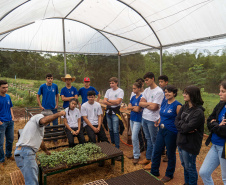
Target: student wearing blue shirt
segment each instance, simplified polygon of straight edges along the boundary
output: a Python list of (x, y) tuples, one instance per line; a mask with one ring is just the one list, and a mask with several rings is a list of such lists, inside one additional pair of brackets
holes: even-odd
[(160, 117), (159, 121), (155, 124), (156, 127), (160, 125), (156, 140), (154, 151), (154, 153), (151, 168), (151, 173), (156, 176), (159, 176), (159, 170), (161, 159), (162, 150), (166, 147), (167, 151), (168, 159), (168, 165), (166, 170), (165, 175), (161, 180), (163, 183), (170, 181), (173, 177), (174, 171), (175, 173), (176, 161), (176, 148), (177, 130), (174, 124), (175, 120), (176, 117), (182, 105), (182, 104), (178, 102), (175, 98), (177, 95), (177, 91), (178, 91), (176, 87), (172, 85), (169, 85), (165, 87), (165, 96), (166, 100), (161, 106), (160, 113)]
[(207, 120), (207, 125), (210, 132), (211, 132), (209, 136), (206, 141), (206, 145), (208, 145), (212, 141), (212, 145), (200, 169), (199, 174), (201, 177), (205, 185), (214, 185), (213, 179), (212, 179), (211, 175), (216, 168), (220, 165), (221, 169), (222, 179), (224, 185), (226, 185), (226, 81), (223, 81), (220, 85), (220, 92), (219, 94), (220, 98), (220, 102), (217, 104), (212, 113)]
[(72, 76), (68, 74), (64, 77), (61, 77), (62, 81), (64, 81), (66, 84), (66, 86), (61, 89), (61, 95), (60, 93), (62, 101), (64, 101), (63, 106), (64, 109), (68, 107), (69, 107), (69, 102), (70, 100), (76, 98), (74, 99), (78, 99), (78, 92), (76, 88), (71, 85), (72, 82), (75, 81), (75, 77), (70, 77)]
[[(53, 83), (53, 75), (51, 74), (47, 74), (46, 77), (46, 83), (41, 85), (37, 94), (37, 101), (41, 110), (48, 109), (52, 111), (54, 115), (56, 113), (57, 113), (58, 104), (59, 100), (58, 87), (57, 85)], [(58, 119), (57, 119), (53, 121), (53, 125), (58, 125)], [(42, 95), (42, 105), (40, 101), (40, 96)]]
[(127, 108), (129, 110), (131, 110), (130, 117), (130, 123), (132, 134), (133, 153), (133, 158), (134, 158), (132, 162), (135, 164), (137, 164), (139, 160), (140, 156), (139, 139), (138, 135), (141, 128), (142, 114), (142, 110), (140, 106), (139, 108), (139, 103), (142, 96), (141, 92), (142, 84), (143, 83), (135, 82), (133, 85), (133, 91), (135, 94), (131, 99), (129, 104)]
[[(6, 159), (14, 160), (14, 158), (12, 156), (12, 149), (14, 137), (14, 116), (12, 108), (13, 105), (12, 104), (10, 96), (7, 94), (6, 94), (8, 90), (8, 84), (6, 81), (2, 80), (0, 80), (0, 169), (3, 168), (3, 164), (5, 160), (5, 155), (8, 158)], [(5, 149), (6, 155), (4, 153), (3, 147), (4, 143), (4, 137), (6, 137)]]
[(98, 95), (98, 97), (96, 101), (99, 102), (100, 98), (100, 94), (99, 93), (94, 87), (90, 86), (90, 78), (86, 77), (84, 79), (84, 87), (80, 88), (78, 92), (78, 96), (81, 96), (82, 98), (82, 104), (88, 101), (87, 97), (87, 93), (90, 91), (95, 91), (96, 95)]

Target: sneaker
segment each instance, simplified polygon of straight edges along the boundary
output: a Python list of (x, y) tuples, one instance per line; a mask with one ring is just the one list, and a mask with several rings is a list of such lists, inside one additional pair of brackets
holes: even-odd
[(161, 182), (165, 183), (170, 181), (172, 178), (165, 176), (161, 179)]
[(150, 160), (145, 159), (137, 163), (140, 164), (145, 165), (150, 163), (152, 161)]
[(151, 170), (151, 162), (145, 166), (144, 167), (143, 169), (146, 170)]
[(133, 164), (137, 164), (139, 161), (139, 159), (133, 159), (132, 163), (133, 161)]
[(11, 157), (7, 157), (7, 160), (15, 161), (15, 159), (12, 155)]
[(163, 158), (163, 162), (168, 162), (168, 158), (167, 155)]
[(132, 155), (128, 155), (127, 158), (130, 159), (134, 159), (134, 156)]

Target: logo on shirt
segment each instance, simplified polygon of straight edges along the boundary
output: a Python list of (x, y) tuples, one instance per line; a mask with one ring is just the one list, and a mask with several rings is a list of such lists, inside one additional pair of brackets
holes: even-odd
[(169, 113), (173, 112), (172, 111), (172, 109), (170, 109), (166, 112)]
[(96, 108), (94, 108), (94, 112), (96, 112)]
[(76, 116), (77, 118), (77, 115)]
[(135, 103), (135, 106), (137, 106), (137, 103)]
[(54, 92), (54, 89), (51, 91)]
[(153, 99), (153, 96), (150, 97)]
[(8, 99), (8, 105), (10, 105), (10, 101)]
[(117, 94), (114, 96), (117, 97)]
[(72, 90), (71, 94), (73, 95), (74, 93)]

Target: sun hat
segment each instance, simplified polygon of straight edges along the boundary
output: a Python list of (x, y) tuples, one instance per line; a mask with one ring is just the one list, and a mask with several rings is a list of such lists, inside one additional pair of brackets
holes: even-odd
[(66, 76), (65, 77), (61, 77), (62, 81), (66, 82), (64, 81), (67, 79), (72, 79), (72, 82), (75, 81), (76, 78), (75, 77), (71, 77), (71, 75), (70, 74), (66, 74)]

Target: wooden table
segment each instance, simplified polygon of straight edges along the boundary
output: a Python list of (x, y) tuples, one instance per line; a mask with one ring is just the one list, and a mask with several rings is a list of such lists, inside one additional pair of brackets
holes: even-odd
[[(60, 166), (56, 169), (50, 169), (42, 168), (40, 164), (39, 167), (39, 184), (42, 185), (43, 175), (44, 177), (44, 185), (48, 184), (47, 183), (47, 176), (49, 176), (63, 172), (77, 168), (85, 166), (107, 160), (111, 159), (111, 164), (114, 165), (115, 165), (115, 159), (119, 157), (121, 157), (121, 171), (124, 172), (124, 158), (123, 153), (121, 150), (106, 142), (101, 142), (103, 143), (96, 143), (96, 145), (100, 147), (102, 152), (102, 153), (106, 154), (106, 157), (99, 159), (100, 160), (89, 161), (88, 160), (86, 164), (75, 164), (68, 167), (65, 165)], [(94, 170), (96, 170), (95, 168)]]

